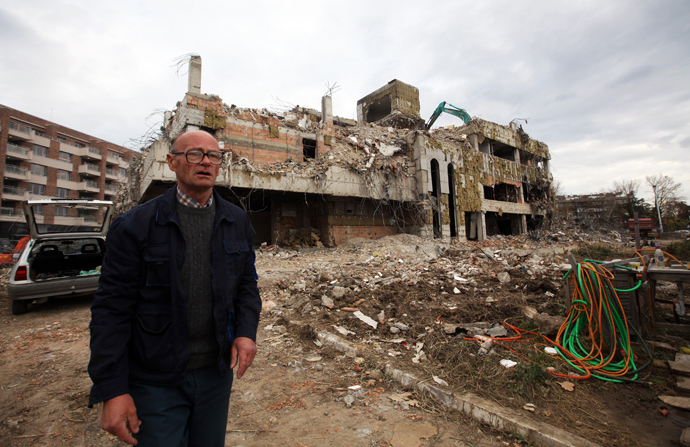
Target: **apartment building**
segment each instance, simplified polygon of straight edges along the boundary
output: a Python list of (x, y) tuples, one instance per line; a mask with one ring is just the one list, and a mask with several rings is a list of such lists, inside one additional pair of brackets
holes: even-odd
[[(3, 181), (0, 197), (0, 237), (13, 241), (26, 234), (26, 226), (21, 205), (22, 201), (49, 198), (114, 200), (122, 184), (126, 183), (129, 164), (139, 153), (86, 134), (0, 104), (0, 171)], [(57, 208), (53, 215), (38, 216), (39, 224), (72, 227), (87, 227), (96, 224), (96, 216), (92, 216), (88, 208), (72, 211), (65, 208)]]

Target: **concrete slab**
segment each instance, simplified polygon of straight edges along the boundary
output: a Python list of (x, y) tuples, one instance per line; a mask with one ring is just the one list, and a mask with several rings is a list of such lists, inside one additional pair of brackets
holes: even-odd
[(690, 410), (690, 398), (686, 397), (674, 396), (669, 396), (663, 395), (658, 397), (660, 400), (668, 405), (685, 410)]
[(680, 374), (688, 376), (690, 376), (690, 363), (674, 361), (668, 361), (669, 366), (672, 372), (676, 374)]
[(690, 447), (690, 427), (684, 429), (681, 435), (680, 440), (679, 442), (682, 447)]
[(681, 390), (686, 391), (690, 391), (690, 377), (686, 377), (680, 376), (682, 377), (677, 377), (676, 383), (676, 387)]

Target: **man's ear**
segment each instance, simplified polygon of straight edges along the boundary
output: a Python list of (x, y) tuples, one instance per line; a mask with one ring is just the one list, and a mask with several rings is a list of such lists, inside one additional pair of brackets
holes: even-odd
[(176, 172), (176, 160), (174, 156), (172, 154), (168, 153), (167, 155), (166, 153), (166, 157), (168, 165), (171, 170), (171, 171)]

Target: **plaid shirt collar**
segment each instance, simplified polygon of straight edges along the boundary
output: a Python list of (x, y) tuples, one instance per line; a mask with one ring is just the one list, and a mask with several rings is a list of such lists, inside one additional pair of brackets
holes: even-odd
[(213, 201), (213, 193), (210, 197), (206, 204), (207, 205), (202, 206), (195, 200), (186, 194), (177, 186), (177, 192), (176, 196), (179, 203), (188, 206), (195, 208), (203, 208), (211, 206)]

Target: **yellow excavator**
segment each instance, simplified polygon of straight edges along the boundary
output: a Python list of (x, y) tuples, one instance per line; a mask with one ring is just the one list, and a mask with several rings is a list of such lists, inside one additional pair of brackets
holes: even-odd
[(431, 117), (426, 124), (426, 129), (429, 130), (440, 115), (444, 112), (454, 115), (462, 119), (466, 125), (471, 120), (471, 116), (464, 110), (444, 101), (439, 104), (439, 105), (434, 112)]

